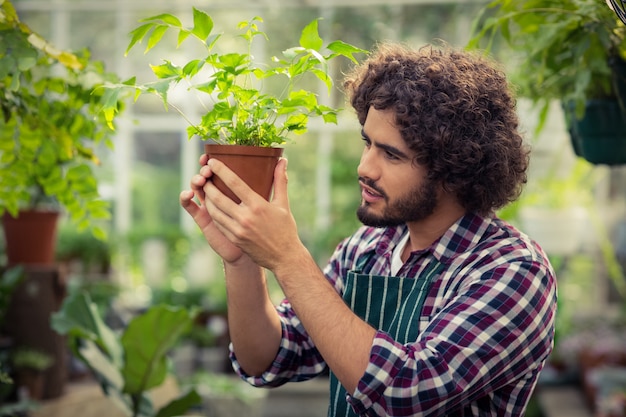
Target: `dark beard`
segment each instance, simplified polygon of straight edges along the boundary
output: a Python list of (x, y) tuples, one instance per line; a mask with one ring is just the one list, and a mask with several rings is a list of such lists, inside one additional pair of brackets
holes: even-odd
[[(409, 222), (422, 220), (433, 214), (438, 203), (437, 192), (437, 188), (435, 182), (431, 180), (427, 180), (424, 184), (407, 193), (398, 200), (389, 205), (387, 194), (381, 193), (388, 204), (385, 208), (382, 215), (378, 215), (372, 214), (369, 210), (369, 203), (363, 201), (357, 210), (357, 217), (364, 225), (374, 227), (393, 227), (405, 224)], [(367, 184), (373, 188), (380, 192), (370, 183)]]

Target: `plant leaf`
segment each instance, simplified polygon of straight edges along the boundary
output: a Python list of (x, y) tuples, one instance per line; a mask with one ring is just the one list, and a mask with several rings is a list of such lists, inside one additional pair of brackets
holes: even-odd
[(173, 400), (158, 411), (155, 417), (172, 417), (181, 416), (185, 414), (190, 408), (196, 405), (201, 404), (202, 399), (195, 389), (190, 390), (181, 396)]
[(318, 19), (312, 21), (302, 30), (300, 40), (299, 42), (302, 47), (306, 49), (312, 49), (318, 51), (322, 48), (323, 44), (323, 39), (319, 36), (318, 27)]
[(188, 331), (192, 322), (192, 316), (187, 309), (161, 305), (151, 307), (148, 311), (132, 320), (122, 336), (122, 344), (125, 354), (125, 362), (122, 372), (125, 382), (124, 393), (137, 394), (161, 384), (167, 373), (167, 353), (178, 340), (181, 335)]
[(67, 334), (73, 337), (81, 338), (94, 341), (100, 346), (117, 366), (121, 366), (122, 360), (122, 348), (115, 334), (102, 320), (95, 304), (91, 300), (87, 293), (81, 292), (67, 297), (64, 301), (60, 310), (52, 315), (51, 320), (52, 328), (60, 334)]
[(153, 23), (147, 23), (140, 26), (131, 31), (131, 39), (125, 51), (125, 55), (128, 55), (128, 53), (136, 44), (141, 42), (150, 29), (153, 27)]
[(148, 39), (147, 45), (145, 50), (144, 53), (149, 51), (150, 50), (155, 46), (156, 46), (163, 36), (168, 29), (168, 26), (164, 25), (157, 25), (153, 30)]
[(194, 26), (191, 32), (197, 37), (203, 41), (207, 39), (213, 29), (213, 21), (209, 15), (205, 12), (193, 7), (193, 18)]
[(182, 28), (182, 25), (179, 19), (175, 16), (171, 14), (167, 13), (163, 13), (163, 14), (156, 15), (148, 18), (142, 19), (139, 21), (161, 21), (171, 26), (179, 28)]
[(92, 370), (98, 374), (102, 383), (103, 378), (106, 382), (108, 392), (111, 387), (119, 392), (123, 389), (124, 383), (122, 375), (111, 359), (103, 353), (93, 341), (89, 340), (83, 339), (80, 344), (78, 351), (84, 363), (88, 365)]
[(181, 72), (180, 68), (174, 65), (169, 61), (166, 60), (164, 64), (158, 65), (150, 65), (151, 68), (154, 74), (160, 79), (180, 76)]
[(354, 46), (342, 41), (338, 40), (330, 43), (327, 48), (335, 53), (348, 58), (354, 63), (358, 63), (357, 59), (354, 56), (354, 54), (361, 53), (365, 54), (369, 51)]

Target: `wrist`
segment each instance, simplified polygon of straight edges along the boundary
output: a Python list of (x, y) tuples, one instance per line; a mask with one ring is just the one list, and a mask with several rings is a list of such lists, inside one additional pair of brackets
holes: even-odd
[(249, 270), (261, 268), (245, 253), (243, 255), (232, 261), (227, 261), (223, 259), (222, 262), (225, 271), (227, 272), (236, 270), (239, 271)]
[(318, 270), (320, 269), (308, 250), (304, 245), (300, 244), (287, 253), (276, 265), (272, 270), (278, 281), (281, 282), (292, 278), (296, 280), (298, 276), (302, 276), (303, 273), (312, 269)]

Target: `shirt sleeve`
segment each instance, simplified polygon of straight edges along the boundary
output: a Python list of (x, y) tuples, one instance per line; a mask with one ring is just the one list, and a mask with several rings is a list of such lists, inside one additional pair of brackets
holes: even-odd
[(357, 413), (368, 415), (415, 415), (444, 414), (485, 396), (507, 385), (516, 383), (532, 385), (552, 347), (556, 291), (553, 275), (540, 263), (518, 262), (500, 266), (488, 271), (476, 272), (464, 279), (447, 304), (431, 317), (429, 323), (414, 343), (404, 345), (397, 342), (387, 333), (378, 330), (370, 352), (370, 362), (354, 393), (346, 398)]
[(234, 369), (237, 374), (253, 386), (262, 387), (275, 387), (290, 382), (305, 381), (319, 375), (325, 371), (327, 366), (311, 339), (292, 309), (290, 304), (286, 299), (276, 307), (281, 320), (282, 328), (282, 337), (279, 349), (274, 360), (268, 369), (261, 376), (253, 376), (246, 374), (237, 360), (231, 344), (230, 349), (230, 358)]
[[(274, 360), (268, 369), (261, 376), (250, 376), (242, 369), (230, 344), (230, 357), (233, 368), (237, 374), (253, 386), (267, 386), (271, 387), (283, 385), (288, 382), (308, 380), (327, 371), (327, 365), (294, 312), (288, 300), (284, 299), (276, 308), (282, 323), (282, 335), (280, 347)], [(341, 295), (343, 289), (343, 281), (342, 276), (348, 239), (344, 239), (337, 247), (324, 271), (326, 277)]]

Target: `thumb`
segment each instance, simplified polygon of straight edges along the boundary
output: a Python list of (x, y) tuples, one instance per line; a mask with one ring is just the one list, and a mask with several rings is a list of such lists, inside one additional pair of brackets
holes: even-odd
[(288, 183), (287, 168), (288, 162), (286, 158), (281, 158), (278, 162), (274, 171), (274, 190), (273, 194), (272, 203), (276, 203), (282, 206), (289, 208), (288, 191)]

